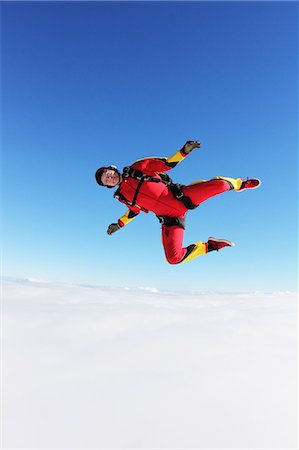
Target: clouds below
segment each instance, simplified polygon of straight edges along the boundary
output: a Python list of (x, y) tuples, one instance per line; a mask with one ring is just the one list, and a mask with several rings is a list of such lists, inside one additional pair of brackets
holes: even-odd
[(296, 295), (291, 293), (259, 293), (235, 294), (159, 292), (156, 288), (123, 289), (57, 284), (32, 279), (5, 281), (3, 311), (4, 447), (89, 448), (180, 448), (231, 448), (258, 447), (279, 448), (296, 447), (297, 431), (297, 330)]

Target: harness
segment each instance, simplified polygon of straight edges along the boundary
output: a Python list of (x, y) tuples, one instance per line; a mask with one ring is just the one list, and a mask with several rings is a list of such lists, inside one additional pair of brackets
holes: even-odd
[[(136, 204), (137, 200), (138, 194), (142, 185), (146, 181), (154, 182), (158, 183), (161, 182), (168, 186), (175, 198), (182, 202), (187, 209), (195, 209), (198, 205), (193, 204), (190, 198), (183, 193), (182, 189), (183, 185), (179, 184), (173, 183), (172, 179), (164, 172), (159, 172), (159, 177), (156, 177), (148, 175), (139, 170), (133, 168), (128, 166), (123, 169), (122, 176), (125, 178), (130, 177), (139, 180), (139, 182), (135, 192), (134, 197), (132, 201), (129, 201), (120, 191), (120, 187), (115, 193), (113, 197), (132, 207), (136, 206), (145, 212), (149, 211), (141, 207)], [(164, 216), (157, 216), (160, 223), (169, 226), (178, 226), (185, 229), (185, 219), (181, 218)]]
[[(131, 177), (140, 181), (138, 185), (132, 202), (126, 201), (127, 204), (131, 206), (135, 206), (138, 194), (143, 182), (148, 181), (160, 183), (161, 182), (167, 186), (168, 186), (175, 198), (182, 202), (187, 209), (195, 209), (198, 205), (193, 204), (190, 198), (183, 193), (182, 188), (184, 185), (177, 183), (173, 183), (172, 179), (164, 172), (160, 172), (158, 173), (160, 177), (154, 177), (146, 174), (129, 166), (123, 169), (122, 177)], [(119, 193), (115, 192), (119, 195)]]

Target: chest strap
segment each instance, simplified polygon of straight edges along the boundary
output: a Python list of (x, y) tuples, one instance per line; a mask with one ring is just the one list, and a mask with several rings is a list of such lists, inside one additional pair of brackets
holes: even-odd
[[(160, 182), (163, 180), (162, 179), (148, 175), (139, 170), (133, 168), (129, 166), (128, 167), (124, 167), (122, 176), (126, 178), (127, 177), (131, 177), (138, 180), (143, 181)], [(171, 179), (170, 182), (172, 181)]]

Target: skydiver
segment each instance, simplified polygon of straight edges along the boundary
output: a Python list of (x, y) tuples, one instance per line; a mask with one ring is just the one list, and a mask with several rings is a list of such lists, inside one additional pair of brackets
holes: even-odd
[(253, 178), (244, 181), (240, 178), (231, 178), (218, 176), (210, 180), (200, 180), (188, 185), (175, 184), (165, 172), (173, 168), (195, 149), (200, 147), (200, 141), (187, 141), (184, 146), (173, 155), (168, 158), (164, 157), (151, 157), (137, 160), (130, 166), (125, 167), (121, 174), (114, 165), (101, 167), (97, 170), (95, 175), (97, 183), (108, 188), (118, 187), (113, 197), (125, 204), (129, 208), (126, 212), (117, 222), (109, 225), (107, 231), (109, 236), (122, 228), (130, 222), (141, 212), (147, 213), (151, 211), (155, 214), (162, 225), (162, 241), (167, 262), (171, 264), (176, 264), (188, 261), (206, 253), (235, 245), (234, 243), (228, 240), (210, 237), (206, 242), (199, 241), (183, 248), (183, 242), (185, 226), (185, 218), (188, 211), (197, 207), (203, 202), (212, 197), (230, 190), (241, 191), (258, 188), (261, 184), (261, 180)]

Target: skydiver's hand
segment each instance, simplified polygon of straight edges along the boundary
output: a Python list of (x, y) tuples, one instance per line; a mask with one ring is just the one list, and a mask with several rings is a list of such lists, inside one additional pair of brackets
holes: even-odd
[(107, 230), (107, 234), (110, 235), (114, 233), (120, 229), (121, 228), (117, 223), (113, 223), (109, 225)]
[(196, 148), (199, 148), (201, 144), (200, 143), (199, 141), (187, 141), (181, 150), (182, 150), (184, 154), (188, 154)]

